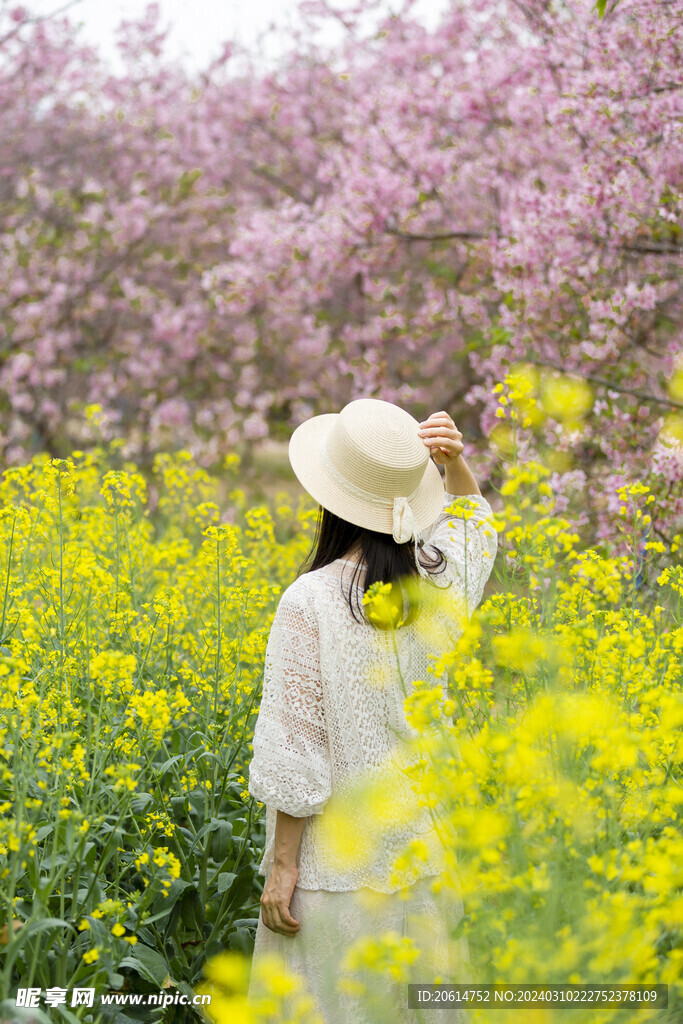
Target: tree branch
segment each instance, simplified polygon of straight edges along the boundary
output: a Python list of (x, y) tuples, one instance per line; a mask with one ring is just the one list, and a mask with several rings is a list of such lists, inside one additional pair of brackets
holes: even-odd
[(294, 186), (290, 185), (277, 175), (264, 167), (260, 167), (250, 161), (247, 161), (248, 168), (256, 175), (261, 177), (279, 189), (291, 198), (308, 206), (312, 206), (313, 200), (308, 199), (299, 192)]
[(32, 15), (24, 20), (17, 23), (13, 29), (0, 38), (0, 46), (11, 40), (20, 32), (22, 28), (29, 24), (34, 25), (40, 24), (68, 11), (70, 8), (81, 2), (81, 0), (69, 0), (60, 7), (43, 15)]
[(522, 360), (530, 363), (555, 369), (562, 373), (575, 375), (609, 389), (646, 401), (679, 409), (683, 409), (683, 403), (667, 398), (660, 397), (638, 390), (629, 389), (606, 379), (592, 374), (583, 373), (579, 370), (570, 370), (559, 364), (529, 356), (524, 356)]
[(482, 233), (465, 231), (456, 231), (439, 234), (416, 233), (406, 232), (386, 227), (385, 232), (403, 240), (412, 241), (436, 241), (456, 239), (473, 240), (487, 240), (490, 236)]
[(668, 246), (664, 245), (660, 247), (653, 245), (633, 245), (627, 244), (622, 247), (624, 251), (660, 255), (672, 255), (677, 254), (679, 255), (683, 253), (683, 246), (678, 246), (672, 245)]
[[(455, 239), (474, 240), (487, 240), (491, 235), (478, 232), (458, 231), (439, 233), (414, 233), (386, 227), (384, 232), (406, 241), (438, 241)], [(617, 247), (624, 251), (647, 254), (666, 255), (676, 255), (683, 253), (683, 247), (674, 245), (668, 246), (643, 245), (627, 243)], [(584, 239), (582, 240), (597, 244), (596, 239)], [(493, 233), (499, 236), (499, 228), (494, 228)]]

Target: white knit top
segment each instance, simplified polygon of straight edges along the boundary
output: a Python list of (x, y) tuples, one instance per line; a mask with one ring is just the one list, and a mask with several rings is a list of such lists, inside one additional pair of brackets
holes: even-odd
[[(345, 855), (344, 863), (329, 855), (324, 832), (325, 808), (334, 793), (336, 798), (361, 778), (385, 772), (402, 738), (417, 735), (405, 718), (403, 702), (415, 679), (446, 687), (446, 675), (436, 676), (428, 669), (437, 655), (433, 630), (428, 638), (414, 621), (391, 632), (354, 619), (347, 600), (354, 565), (342, 558), (301, 576), (283, 591), (271, 627), (265, 656), (262, 698), (253, 738), (253, 756), (249, 769), (248, 791), (266, 806), (266, 844), (258, 873), (268, 875), (272, 869), (277, 808), (296, 817), (306, 817), (297, 859), (299, 888), (341, 891), (368, 887), (379, 892), (392, 892), (401, 886), (389, 880), (394, 859), (412, 836), (421, 836), (430, 854), (401, 881), (402, 885), (444, 870), (443, 849), (428, 811), (421, 808), (408, 827), (387, 827), (371, 858)], [(447, 559), (446, 569), (427, 578), (433, 582), (422, 589), (434, 595), (434, 608), (445, 628), (444, 643), (451, 644), (462, 634), (461, 617), (448, 613), (450, 599), (462, 604), (466, 579), (468, 615), (479, 603), (497, 551), (497, 534), (490, 522), (492, 511), (487, 500), (477, 494), (468, 496), (476, 511), (468, 520), (442, 510), (423, 544), (429, 557), (437, 547)], [(411, 799), (398, 785), (395, 801)], [(445, 493), (444, 510), (457, 496)], [(362, 606), (362, 574), (357, 598)]]

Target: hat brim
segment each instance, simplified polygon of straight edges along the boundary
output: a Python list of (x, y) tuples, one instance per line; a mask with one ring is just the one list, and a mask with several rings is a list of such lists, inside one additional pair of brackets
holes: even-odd
[[(344, 490), (326, 473), (321, 454), (323, 444), (339, 413), (315, 415), (296, 427), (290, 439), (288, 450), (289, 460), (297, 479), (314, 500), (338, 517), (358, 526), (388, 534), (393, 534), (393, 511), (391, 505), (384, 507), (369, 504)], [(443, 507), (445, 496), (443, 481), (435, 463), (430, 458), (417, 491), (410, 504), (419, 530), (423, 531), (434, 523)]]

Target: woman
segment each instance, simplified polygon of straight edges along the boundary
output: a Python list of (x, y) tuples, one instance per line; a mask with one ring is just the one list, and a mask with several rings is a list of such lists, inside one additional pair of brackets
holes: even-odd
[[(325, 1024), (376, 1024), (380, 1021), (465, 1021), (463, 1011), (408, 1009), (408, 984), (375, 975), (373, 1005), (347, 983), (353, 963), (348, 947), (359, 940), (369, 958), (382, 956), (372, 944), (388, 933), (411, 940), (421, 953), (407, 968), (411, 982), (466, 982), (467, 943), (448, 939), (462, 914), (462, 902), (430, 887), (444, 867), (444, 852), (427, 809), (415, 811), (413, 790), (400, 769), (401, 742), (411, 734), (402, 706), (412, 680), (428, 679), (433, 632), (427, 640), (420, 629), (419, 607), (410, 600), (410, 579), (430, 594), (448, 592), (469, 615), (479, 602), (495, 556), (498, 534), (483, 522), (493, 513), (463, 458), (462, 435), (446, 412), (435, 413), (421, 424), (397, 405), (364, 398), (349, 403), (340, 413), (316, 416), (299, 425), (291, 437), (288, 456), (299, 482), (320, 505), (316, 544), (308, 566), (282, 594), (271, 628), (265, 658), (262, 700), (255, 729), (248, 790), (266, 806), (266, 846), (259, 872), (266, 876), (256, 937), (249, 1000), (255, 998), (254, 969), (267, 953), (280, 954), (291, 971), (301, 974)], [(363, 613), (363, 594), (377, 581), (397, 587), (404, 605), (394, 630), (380, 629)], [(363, 808), (363, 788), (390, 785), (378, 829)], [(422, 856), (398, 878), (395, 861), (413, 836), (422, 840)], [(471, 519), (452, 519), (443, 511), (459, 495), (468, 495), (476, 513)], [(451, 643), (461, 632), (454, 613), (446, 624)], [(445, 491), (437, 463), (445, 467)]]

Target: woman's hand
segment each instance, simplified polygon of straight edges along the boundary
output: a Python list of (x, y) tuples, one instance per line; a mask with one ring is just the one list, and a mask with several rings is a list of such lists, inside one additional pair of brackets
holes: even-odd
[(427, 420), (420, 423), (419, 435), (429, 447), (431, 455), (436, 463), (447, 466), (454, 463), (463, 452), (462, 435), (446, 412), (442, 411), (431, 414)]
[(262, 910), (261, 915), (264, 923), (270, 930), (293, 937), (298, 931), (301, 925), (290, 915), (289, 908), (298, 875), (298, 869), (295, 864), (288, 866), (275, 864), (268, 877), (260, 901)]

